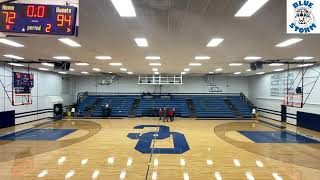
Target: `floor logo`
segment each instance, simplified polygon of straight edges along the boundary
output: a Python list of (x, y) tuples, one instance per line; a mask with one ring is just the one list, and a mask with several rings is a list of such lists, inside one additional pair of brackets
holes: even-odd
[[(189, 146), (185, 137), (183, 134), (176, 132), (170, 132), (170, 128), (167, 126), (159, 125), (161, 126), (155, 125), (139, 125), (134, 127), (134, 129), (155, 128), (159, 128), (158, 132), (154, 132), (138, 133), (130, 133), (126, 136), (131, 139), (138, 139), (138, 141), (135, 147), (136, 150), (142, 153), (147, 154), (181, 154), (189, 150), (190, 150)], [(154, 140), (164, 140), (172, 137), (174, 147), (162, 148), (154, 147)]]
[(320, 33), (320, 24), (317, 22), (320, 21), (320, 0), (299, 0), (301, 1), (295, 0), (287, 0), (287, 33), (292, 34), (313, 34)]

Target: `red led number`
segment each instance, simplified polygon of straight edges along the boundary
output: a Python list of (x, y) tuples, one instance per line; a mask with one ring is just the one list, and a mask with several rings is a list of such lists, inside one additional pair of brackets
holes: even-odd
[(1, 13), (5, 14), (6, 18), (6, 24), (15, 24), (16, 14), (16, 12), (7, 12), (5, 11)]
[(27, 8), (27, 17), (43, 18), (45, 17), (45, 15), (46, 7), (44, 6), (38, 6), (32, 5), (28, 5)]
[(67, 26), (71, 26), (72, 22), (72, 17), (73, 16), (69, 15), (58, 14), (57, 17), (57, 26), (62, 27), (65, 25), (66, 22)]

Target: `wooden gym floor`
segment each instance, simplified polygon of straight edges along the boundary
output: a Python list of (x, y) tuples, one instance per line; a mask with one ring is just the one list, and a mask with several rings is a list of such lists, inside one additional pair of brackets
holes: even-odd
[[(0, 180), (59, 179), (74, 179), (78, 180), (99, 179), (117, 180), (122, 179), (140, 180), (147, 179), (161, 179), (165, 180), (178, 179), (188, 180), (197, 179), (230, 179), (234, 180), (249, 179), (265, 179), (320, 180), (320, 144), (312, 143), (307, 144), (289, 143), (255, 143), (246, 136), (242, 135), (237, 131), (280, 131), (275, 127), (255, 121), (211, 120), (177, 119), (173, 122), (164, 123), (156, 118), (137, 118), (135, 119), (75, 120), (70, 119), (52, 122), (35, 122), (0, 130), (2, 136), (14, 132), (21, 132), (26, 129), (77, 129), (55, 140), (41, 140), (40, 134), (32, 139), (8, 140), (0, 140)], [(138, 133), (159, 132), (159, 125), (169, 126), (171, 132), (183, 134), (190, 149), (181, 154), (159, 154), (156, 150), (151, 153), (143, 154), (135, 149), (139, 140), (126, 137), (130, 133)], [(152, 141), (151, 147), (155, 149), (162, 148), (174, 148), (177, 144), (174, 135), (170, 135), (170, 137), (165, 139)], [(287, 130), (293, 132), (298, 132), (320, 138), (320, 133), (307, 130), (288, 125)], [(155, 127), (146, 127), (142, 129), (133, 129), (139, 125), (155, 125)]]

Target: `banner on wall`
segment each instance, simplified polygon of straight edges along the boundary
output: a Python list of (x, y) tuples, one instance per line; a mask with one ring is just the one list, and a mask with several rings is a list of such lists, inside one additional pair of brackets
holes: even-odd
[(287, 74), (289, 75), (285, 74), (276, 74), (271, 76), (270, 83), (270, 96), (279, 97), (284, 97), (287, 93), (288, 86), (290, 89), (289, 88), (289, 92), (293, 92), (294, 91), (293, 87), (290, 88), (290, 87), (294, 81), (294, 74), (292, 73)]

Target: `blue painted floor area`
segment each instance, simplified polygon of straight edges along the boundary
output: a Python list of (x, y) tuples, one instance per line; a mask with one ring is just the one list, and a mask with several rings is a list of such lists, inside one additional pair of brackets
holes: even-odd
[[(157, 132), (147, 132), (142, 134), (138, 133), (130, 133), (126, 136), (131, 139), (138, 139), (135, 149), (140, 152), (144, 154), (182, 154), (187, 151), (190, 150), (188, 143), (184, 135), (178, 132), (170, 132), (170, 128), (168, 126), (160, 125), (139, 125), (134, 127), (134, 129), (141, 129), (153, 127), (159, 128)], [(174, 148), (158, 148), (152, 147), (152, 143), (156, 140), (164, 140), (170, 137), (171, 135), (173, 138)]]
[(250, 139), (256, 143), (320, 143), (320, 142), (315, 140), (292, 132), (284, 131), (237, 131), (240, 133)]
[(0, 140), (13, 140), (11, 141), (18, 140), (41, 140), (54, 141), (67, 135), (76, 131), (78, 129), (42, 129), (37, 128), (33, 129), (29, 129), (18, 132), (17, 132), (2, 136), (0, 136)]

